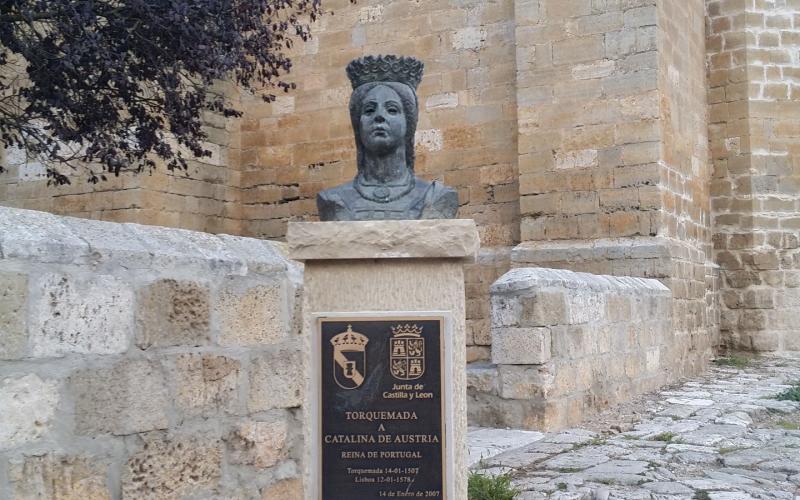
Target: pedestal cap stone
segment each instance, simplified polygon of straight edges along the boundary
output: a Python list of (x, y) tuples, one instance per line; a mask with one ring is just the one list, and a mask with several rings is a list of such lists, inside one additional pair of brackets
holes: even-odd
[(290, 258), (301, 261), (312, 260), (369, 259), (436, 258), (475, 259), (480, 243), (474, 219), (430, 219), (426, 220), (409, 220), (353, 221), (289, 223), (287, 237), (290, 249)]

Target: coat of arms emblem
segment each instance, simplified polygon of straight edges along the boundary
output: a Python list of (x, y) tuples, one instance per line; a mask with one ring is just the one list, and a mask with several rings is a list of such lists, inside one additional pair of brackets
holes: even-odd
[(415, 324), (406, 324), (391, 327), (393, 336), (390, 340), (390, 367), (392, 375), (396, 378), (402, 380), (413, 380), (422, 377), (425, 371), (425, 339), (421, 336), (423, 328)]
[(333, 361), (334, 379), (338, 386), (348, 390), (357, 388), (362, 385), (366, 376), (366, 346), (369, 340), (365, 335), (353, 331), (349, 324), (347, 331), (337, 334), (330, 341), (333, 346)]

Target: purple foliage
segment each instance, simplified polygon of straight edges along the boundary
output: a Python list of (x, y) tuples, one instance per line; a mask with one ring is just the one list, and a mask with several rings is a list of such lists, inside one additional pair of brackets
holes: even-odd
[[(287, 91), (295, 86), (281, 79), (290, 71), (292, 63), (285, 52), (297, 38), (306, 42), (310, 37), (309, 24), (322, 15), (320, 0), (0, 0), (0, 137), (5, 144), (27, 149), (28, 153), (47, 160), (49, 181), (59, 184), (70, 182), (60, 170), (66, 165), (100, 165), (96, 171), (89, 166), (89, 182), (96, 182), (109, 173), (149, 170), (155, 167), (154, 157), (162, 158), (170, 170), (186, 168), (186, 160), (174, 143), (180, 144), (197, 157), (211, 155), (201, 146), (204, 139), (201, 116), (205, 110), (232, 117), (241, 115), (224, 96), (213, 91), (211, 84), (216, 80), (229, 80), (250, 91), (263, 92), (263, 88)], [(27, 62), (22, 79), (15, 79), (10, 67), (21, 56)], [(64, 152), (63, 143), (79, 144), (79, 151)], [(275, 98), (271, 93), (261, 93), (267, 102)]]

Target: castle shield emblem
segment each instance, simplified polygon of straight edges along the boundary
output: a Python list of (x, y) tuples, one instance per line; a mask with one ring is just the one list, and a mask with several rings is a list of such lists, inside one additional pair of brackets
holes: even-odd
[(369, 340), (365, 335), (353, 331), (349, 324), (347, 331), (341, 333), (330, 339), (333, 346), (333, 360), (334, 380), (339, 387), (349, 390), (358, 388), (362, 385), (366, 376), (366, 346)]
[(425, 339), (421, 337), (422, 328), (415, 324), (391, 326), (393, 336), (390, 340), (390, 367), (392, 375), (396, 378), (402, 380), (413, 380), (422, 377), (425, 371)]

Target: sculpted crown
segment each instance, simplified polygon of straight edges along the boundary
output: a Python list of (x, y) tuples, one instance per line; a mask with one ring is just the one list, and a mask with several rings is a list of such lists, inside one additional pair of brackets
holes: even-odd
[(367, 56), (351, 61), (346, 68), (347, 74), (354, 89), (366, 83), (386, 81), (403, 83), (415, 90), (421, 81), (424, 67), (422, 62), (412, 57), (389, 55), (379, 55), (377, 56)]
[(363, 351), (369, 340), (365, 335), (353, 331), (351, 325), (348, 325), (348, 330), (333, 337), (330, 342), (336, 347), (340, 347), (344, 350), (358, 350)]
[(422, 327), (415, 324), (408, 324), (402, 325), (391, 326), (391, 329), (394, 336), (401, 337), (420, 337), (422, 333)]

